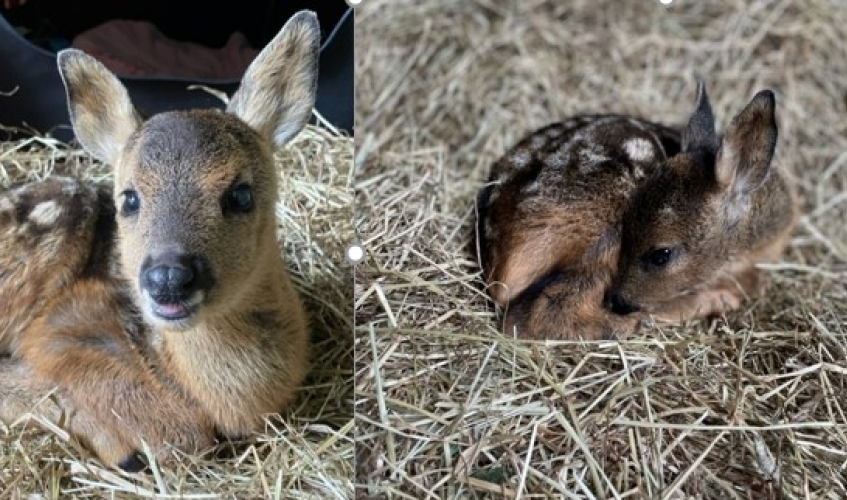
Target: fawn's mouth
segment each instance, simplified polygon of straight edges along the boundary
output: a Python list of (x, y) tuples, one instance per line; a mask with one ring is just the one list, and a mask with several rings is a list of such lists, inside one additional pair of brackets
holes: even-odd
[(154, 298), (148, 294), (150, 308), (153, 314), (159, 319), (171, 322), (175, 322), (188, 319), (196, 313), (204, 299), (206, 294), (199, 290), (186, 299), (180, 300), (175, 300), (171, 297)]
[(626, 299), (620, 293), (613, 293), (605, 295), (604, 299), (604, 306), (615, 314), (622, 316), (626, 316), (642, 310), (642, 307)]

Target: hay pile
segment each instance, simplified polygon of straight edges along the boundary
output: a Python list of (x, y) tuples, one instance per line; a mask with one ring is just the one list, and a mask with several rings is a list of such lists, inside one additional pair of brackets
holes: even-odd
[[(677, 1), (667, 8), (652, 0), (622, 2), (617, 0), (527, 1), (368, 0), (357, 12), (357, 231), (369, 254), (357, 270), (356, 327), (357, 489), (362, 498), (847, 498), (847, 147), (847, 8), (830, 0)], [(777, 162), (797, 177), (805, 212), (783, 262), (772, 266), (766, 294), (721, 321), (670, 328), (649, 328), (621, 343), (528, 343), (504, 337), (482, 290), (478, 265), (467, 249), (474, 220), (473, 200), (493, 161), (528, 131), (576, 112), (624, 112), (670, 123), (682, 123), (693, 108), (698, 75), (706, 79), (720, 128), (762, 87), (776, 90), (780, 133)]]
[[(353, 158), (353, 139), (322, 129), (310, 126), (277, 156), (280, 168), (282, 201), (278, 209), (280, 235), (295, 284), (304, 296), (315, 329), (314, 369), (293, 409), (280, 418), (269, 419), (265, 430), (251, 445), (232, 450), (222, 449), (218, 457), (184, 457), (176, 470), (161, 470), (149, 475), (125, 475), (103, 467), (62, 432), (41, 432), (0, 425), (0, 498), (208, 498), (293, 498), (338, 499), (349, 498), (353, 495), (352, 340), (352, 269), (344, 258), (344, 250), (352, 238), (352, 195), (350, 175)], [(17, 142), (0, 142), (0, 186), (5, 187), (14, 182), (45, 177), (53, 172), (70, 173), (98, 181), (108, 180), (109, 172), (83, 152), (49, 139), (35, 138)]]

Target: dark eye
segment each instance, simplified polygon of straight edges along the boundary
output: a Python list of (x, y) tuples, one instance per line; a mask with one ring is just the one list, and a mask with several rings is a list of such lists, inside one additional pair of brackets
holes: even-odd
[(253, 208), (253, 192), (249, 185), (245, 184), (240, 184), (230, 189), (226, 194), (223, 201), (224, 209), (225, 212), (236, 213), (245, 213), (250, 212)]
[(646, 254), (643, 259), (646, 265), (651, 268), (664, 268), (676, 257), (676, 251), (672, 248), (658, 248)]
[(120, 193), (123, 198), (123, 203), (121, 209), (121, 214), (124, 216), (129, 216), (137, 213), (140, 208), (140, 200), (138, 195), (136, 191), (131, 189)]

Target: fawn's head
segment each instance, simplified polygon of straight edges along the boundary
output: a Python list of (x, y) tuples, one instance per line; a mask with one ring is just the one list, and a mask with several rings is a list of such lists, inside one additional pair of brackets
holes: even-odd
[(751, 217), (768, 217), (769, 210), (751, 210), (755, 194), (769, 176), (777, 140), (774, 94), (770, 90), (760, 91), (731, 122), (722, 138), (716, 134), (713, 113), (703, 84), (698, 89), (697, 106), (683, 132), (681, 152), (670, 158), (640, 187), (624, 217), (623, 239), (616, 284), (610, 294), (612, 309), (624, 314), (638, 309), (655, 313), (675, 298), (689, 294), (714, 276), (729, 260), (732, 255), (748, 249), (743, 247), (750, 239)]
[(273, 265), (276, 248), (275, 204), (277, 200), (277, 179), (272, 150), (290, 141), (308, 122), (315, 100), (320, 28), (313, 12), (295, 14), (249, 67), (225, 112), (206, 110), (164, 112), (142, 121), (122, 83), (99, 62), (78, 50), (61, 51), (57, 62), (67, 90), (71, 120), (76, 136), (86, 150), (114, 168), (114, 193), (117, 210), (118, 244), (123, 275), (129, 280), (145, 316), (154, 323), (172, 328), (186, 328), (211, 311), (227, 311)]
[(639, 318), (635, 315), (617, 315), (603, 307), (604, 293), (610, 282), (617, 267), (620, 248), (620, 233), (618, 228), (608, 228), (587, 250), (579, 263), (571, 268), (554, 272), (535, 282), (510, 302), (505, 316), (505, 334), (510, 335), (516, 334), (526, 338), (545, 339), (577, 339), (592, 340), (621, 338), (632, 333), (637, 329)]

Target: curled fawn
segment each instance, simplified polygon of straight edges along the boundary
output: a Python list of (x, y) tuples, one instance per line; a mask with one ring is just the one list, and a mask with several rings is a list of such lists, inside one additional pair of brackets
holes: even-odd
[(169, 444), (193, 453), (213, 444), (217, 436), (238, 437), (262, 429), (264, 414), (280, 412), (292, 400), (308, 369), (309, 337), (306, 314), (288, 276), (277, 241), (275, 206), (278, 192), (273, 150), (292, 139), (306, 124), (315, 101), (319, 31), (315, 14), (303, 11), (294, 16), (252, 63), (225, 111), (199, 110), (160, 113), (143, 121), (119, 80), (97, 61), (78, 50), (61, 51), (57, 61), (67, 89), (71, 119), (76, 136), (87, 151), (115, 169), (113, 193), (70, 178), (53, 178), (15, 188), (0, 195), (0, 418), (9, 423), (31, 412), (64, 426), (108, 464), (132, 471), (144, 467), (138, 453), (144, 440), (164, 461)]
[(540, 129), (521, 141), (494, 165), (490, 180), (477, 199), (480, 260), (492, 300), (506, 309), (505, 332), (527, 338), (592, 339), (619, 337), (632, 333), (647, 314), (673, 322), (739, 308), (741, 297), (757, 292), (761, 279), (755, 263), (777, 259), (783, 251), (796, 218), (795, 198), (785, 178), (771, 166), (777, 139), (774, 95), (762, 90), (730, 123), (723, 138), (717, 136), (708, 97), (701, 83), (695, 110), (682, 130), (624, 115), (584, 115)]

